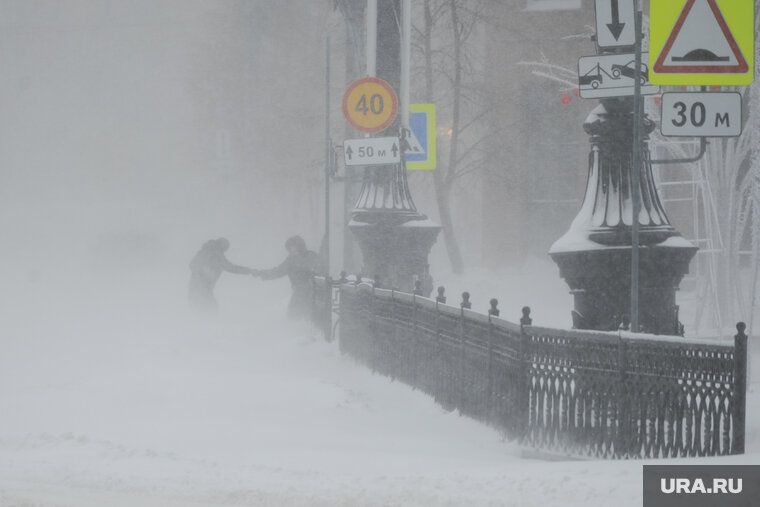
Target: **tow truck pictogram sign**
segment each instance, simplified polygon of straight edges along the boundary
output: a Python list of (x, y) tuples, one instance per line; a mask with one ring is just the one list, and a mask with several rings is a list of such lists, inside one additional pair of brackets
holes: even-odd
[[(597, 98), (623, 96), (630, 96), (634, 94), (635, 88), (635, 54), (612, 54), (581, 57), (578, 62), (579, 90), (581, 98)], [(652, 85), (648, 78), (647, 53), (643, 53), (639, 75), (641, 95), (651, 95), (659, 92), (659, 86)]]
[(677, 0), (665, 1), (651, 0), (650, 5), (651, 16), (650, 25), (650, 52), (651, 82), (655, 84), (702, 85), (712, 84), (729, 85), (749, 85), (753, 79), (752, 64), (754, 36), (754, 9), (752, 0)]

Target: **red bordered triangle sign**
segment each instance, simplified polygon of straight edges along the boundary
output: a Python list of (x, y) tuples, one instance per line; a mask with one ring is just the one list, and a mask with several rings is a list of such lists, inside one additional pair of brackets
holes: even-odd
[(687, 0), (687, 1), (653, 67), (654, 72), (660, 74), (678, 74), (747, 73), (748, 65), (715, 0)]

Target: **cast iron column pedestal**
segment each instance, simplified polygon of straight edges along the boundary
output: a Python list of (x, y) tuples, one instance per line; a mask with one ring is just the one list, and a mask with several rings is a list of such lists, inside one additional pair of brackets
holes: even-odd
[[(371, 166), (366, 168), (362, 188), (348, 227), (357, 239), (363, 256), (362, 273), (369, 277), (378, 277), (380, 286), (410, 292), (415, 291), (415, 281), (419, 279), (423, 295), (429, 295), (433, 286), (428, 267), (428, 254), (437, 237), (440, 228), (424, 215), (418, 212), (411, 197), (402, 155), (402, 162), (389, 165)], [(401, 87), (401, 40), (399, 15), (403, 9), (400, 0), (377, 0), (377, 48), (376, 57), (377, 77), (384, 79), (397, 91)], [(388, 129), (386, 135), (397, 135), (401, 125), (398, 118)]]
[(429, 252), (436, 239), (441, 227), (416, 210), (409, 191), (404, 164), (368, 167), (360, 196), (350, 222), (349, 227), (359, 243), (363, 258), (362, 273), (369, 277), (378, 277), (381, 287), (394, 288), (407, 292), (414, 292), (415, 280), (419, 280), (424, 295), (428, 296), (434, 286), (429, 272), (428, 259)]
[(592, 136), (587, 187), (582, 207), (566, 234), (555, 242), (549, 252), (574, 296), (573, 326), (578, 329), (611, 330), (629, 322), (631, 303), (631, 274), (632, 174), (639, 178), (640, 184), (639, 315), (640, 331), (671, 335), (682, 334), (675, 297), (675, 292), (698, 248), (682, 237), (671, 225), (659, 198), (652, 176), (649, 150), (646, 141), (654, 128), (654, 122), (645, 117), (642, 122), (643, 139), (640, 156), (641, 164), (637, 170), (632, 170), (633, 111), (632, 98), (603, 99), (586, 119), (583, 129)]

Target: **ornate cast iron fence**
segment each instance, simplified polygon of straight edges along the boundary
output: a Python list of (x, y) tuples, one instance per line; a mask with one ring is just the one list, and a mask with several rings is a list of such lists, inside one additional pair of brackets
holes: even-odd
[(460, 307), (447, 305), (441, 289), (437, 300), (374, 287), (368, 283), (335, 282), (316, 277), (313, 304), (315, 321), (328, 337), (332, 337), (332, 312), (338, 312), (339, 348), (376, 371), (428, 393), (442, 406), (486, 423), (526, 446), (568, 454), (607, 458), (649, 458), (711, 456), (744, 453), (747, 340), (742, 323), (738, 323), (734, 346), (678, 338), (620, 333), (549, 329), (530, 325), (529, 308), (524, 308), (520, 325), (498, 318), (497, 300), (492, 300), (488, 316), (468, 309), (468, 293)]

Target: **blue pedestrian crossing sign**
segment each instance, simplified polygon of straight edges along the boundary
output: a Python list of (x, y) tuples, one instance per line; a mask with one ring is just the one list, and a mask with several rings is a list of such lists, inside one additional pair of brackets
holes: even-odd
[(436, 133), (435, 104), (410, 104), (409, 128), (402, 128), (402, 134), (405, 150), (405, 163), (407, 170), (430, 170), (436, 168)]

